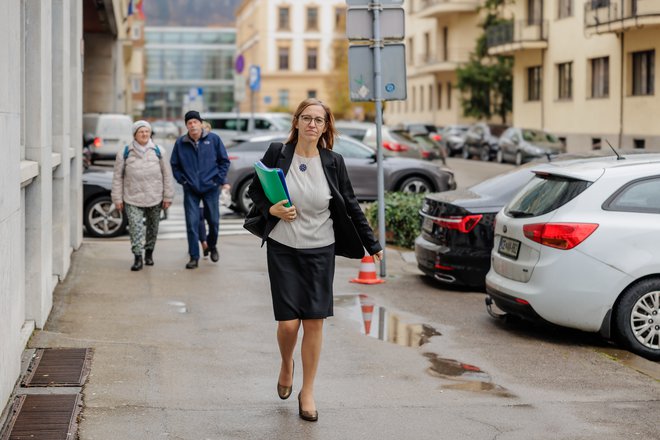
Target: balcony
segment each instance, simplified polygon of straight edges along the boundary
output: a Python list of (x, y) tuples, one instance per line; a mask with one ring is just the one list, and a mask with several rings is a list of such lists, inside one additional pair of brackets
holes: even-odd
[(643, 27), (654, 26), (660, 26), (660, 1), (656, 0), (590, 0), (585, 4), (584, 25), (587, 35), (591, 35), (605, 33), (619, 33)]
[(476, 12), (480, 5), (480, 0), (418, 0), (413, 3), (413, 13), (416, 14), (417, 18), (437, 18), (445, 14), (455, 13)]
[(493, 26), (488, 29), (486, 34), (488, 51), (489, 55), (513, 55), (516, 51), (546, 49), (548, 46), (547, 40), (548, 30), (548, 24), (547, 20), (543, 20), (534, 22), (527, 20), (516, 20)]
[(416, 76), (426, 74), (432, 74), (446, 72), (454, 72), (461, 62), (444, 59), (438, 56), (429, 55), (416, 56), (415, 63), (411, 72), (411, 76)]

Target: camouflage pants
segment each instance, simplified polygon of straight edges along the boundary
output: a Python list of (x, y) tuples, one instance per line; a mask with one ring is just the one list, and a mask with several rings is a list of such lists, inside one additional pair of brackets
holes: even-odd
[[(144, 240), (144, 249), (149, 250), (153, 250), (156, 242), (160, 220), (161, 204), (151, 207), (139, 207), (125, 203), (125, 211), (128, 219), (131, 244), (131, 249), (134, 255), (142, 255), (143, 245)], [(145, 238), (145, 228), (146, 230), (146, 241)]]

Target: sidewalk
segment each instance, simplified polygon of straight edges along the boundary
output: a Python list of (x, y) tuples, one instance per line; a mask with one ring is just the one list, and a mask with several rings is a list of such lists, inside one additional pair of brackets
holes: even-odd
[[(456, 437), (486, 438), (486, 426), (456, 421), (457, 413), (440, 409), (443, 394), (424, 395), (424, 390), (438, 384), (428, 375), (410, 376), (405, 371), (424, 371), (427, 361), (413, 350), (380, 342), (360, 334), (360, 323), (347, 318), (344, 311), (336, 309), (335, 316), (326, 322), (324, 348), (317, 379), (316, 397), (320, 420), (315, 425), (298, 419), (296, 395), (301, 383), (301, 368), (296, 369), (293, 397), (282, 402), (275, 393), (279, 362), (265, 262), (265, 251), (253, 236), (222, 237), (218, 264), (202, 259), (198, 270), (185, 270), (186, 248), (184, 240), (160, 240), (155, 253), (155, 266), (130, 273), (131, 255), (127, 242), (88, 242), (75, 254), (69, 276), (56, 292), (54, 308), (44, 331), (35, 332), (29, 347), (92, 347), (94, 351), (91, 373), (83, 392), (84, 405), (79, 431), (81, 439), (268, 439), (435, 438), (440, 430), (448, 433), (448, 424), (461, 431)], [(393, 279), (378, 287), (350, 284), (348, 280), (357, 276), (360, 261), (338, 258), (335, 282), (335, 296), (374, 292), (378, 289), (402, 289), (403, 273), (415, 273), (414, 264), (407, 263), (398, 251), (388, 250), (388, 273)], [(294, 356), (300, 366), (300, 343)]]

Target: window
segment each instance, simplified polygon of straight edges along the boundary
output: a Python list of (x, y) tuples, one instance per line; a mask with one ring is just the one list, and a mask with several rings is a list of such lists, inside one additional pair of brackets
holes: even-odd
[(448, 61), (448, 54), (449, 50), (448, 49), (448, 27), (443, 27), (443, 61)]
[(431, 45), (430, 40), (430, 34), (431, 33), (428, 32), (424, 33), (424, 61), (425, 63), (429, 63), (431, 59), (430, 50), (431, 50), (430, 45)]
[(308, 90), (307, 93), (307, 98), (317, 98), (317, 91), (315, 90)]
[(338, 31), (344, 31), (345, 29), (345, 8), (340, 7), (336, 7), (335, 10), (335, 29)]
[(632, 93), (634, 96), (649, 95), (654, 95), (654, 74), (655, 50), (636, 52), (632, 54)]
[(287, 89), (282, 89), (278, 90), (278, 106), (286, 108), (290, 107), (289, 106), (289, 90)]
[(410, 65), (414, 64), (414, 48), (413, 39), (411, 36), (408, 40), (408, 61)]
[(307, 48), (307, 69), (310, 70), (317, 70), (317, 66), (318, 50), (317, 48)]
[(313, 30), (318, 30), (318, 8), (316, 7), (311, 7), (307, 8), (307, 29), (308, 31)]
[(527, 101), (539, 101), (541, 98), (541, 80), (542, 66), (535, 66), (527, 69)]
[(558, 9), (557, 18), (560, 19), (573, 16), (573, 0), (558, 0)]
[(434, 85), (430, 84), (428, 86), (428, 107), (431, 112), (433, 109), (433, 86)]
[(543, 9), (542, 0), (527, 0), (527, 25), (539, 25), (542, 23), (543, 15)]
[(423, 85), (420, 85), (419, 87), (419, 91), (420, 111), (424, 111), (424, 103), (425, 99), (424, 94), (424, 89)]
[(558, 99), (563, 100), (572, 99), (572, 61), (571, 62), (558, 64)]
[(142, 92), (142, 79), (139, 77), (133, 77), (131, 80), (131, 85), (132, 93), (136, 94)]
[(134, 22), (131, 28), (131, 36), (132, 40), (140, 40), (142, 35), (142, 29), (139, 23)]
[(438, 83), (437, 86), (437, 105), (438, 109), (442, 109), (442, 100), (443, 96), (442, 95), (443, 89), (443, 85), (442, 83)]
[(601, 150), (602, 148), (601, 138), (592, 138), (592, 150)]
[(287, 47), (279, 47), (278, 50), (278, 62), (279, 70), (288, 70), (289, 68), (289, 48)]
[(645, 139), (633, 139), (634, 148), (637, 149), (644, 149), (645, 147)]
[(607, 7), (610, 5), (610, 0), (591, 0), (591, 8), (594, 9), (602, 8)]
[(451, 109), (452, 91), (452, 86), (451, 82), (448, 82), (447, 85), (447, 108), (450, 109)]
[(600, 58), (591, 59), (591, 98), (603, 98), (609, 96), (609, 57), (604, 57)]
[(654, 177), (642, 179), (632, 182), (625, 186), (604, 203), (604, 209), (616, 211), (652, 213), (660, 213), (660, 179)]
[(289, 8), (287, 7), (280, 7), (278, 10), (278, 29), (281, 30), (289, 30), (290, 28), (290, 21)]
[(416, 111), (416, 87), (413, 86), (412, 89), (412, 96), (411, 111), (414, 112)]

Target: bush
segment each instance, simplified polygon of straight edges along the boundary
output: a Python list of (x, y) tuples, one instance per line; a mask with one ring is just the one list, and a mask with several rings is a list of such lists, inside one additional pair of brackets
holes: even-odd
[[(414, 248), (414, 241), (420, 232), (420, 219), (419, 214), (425, 195), (425, 194), (408, 193), (400, 192), (389, 192), (385, 194), (385, 218), (386, 240), (387, 243), (411, 249)], [(368, 205), (365, 212), (368, 221), (376, 233), (378, 232), (378, 202), (373, 202)]]

